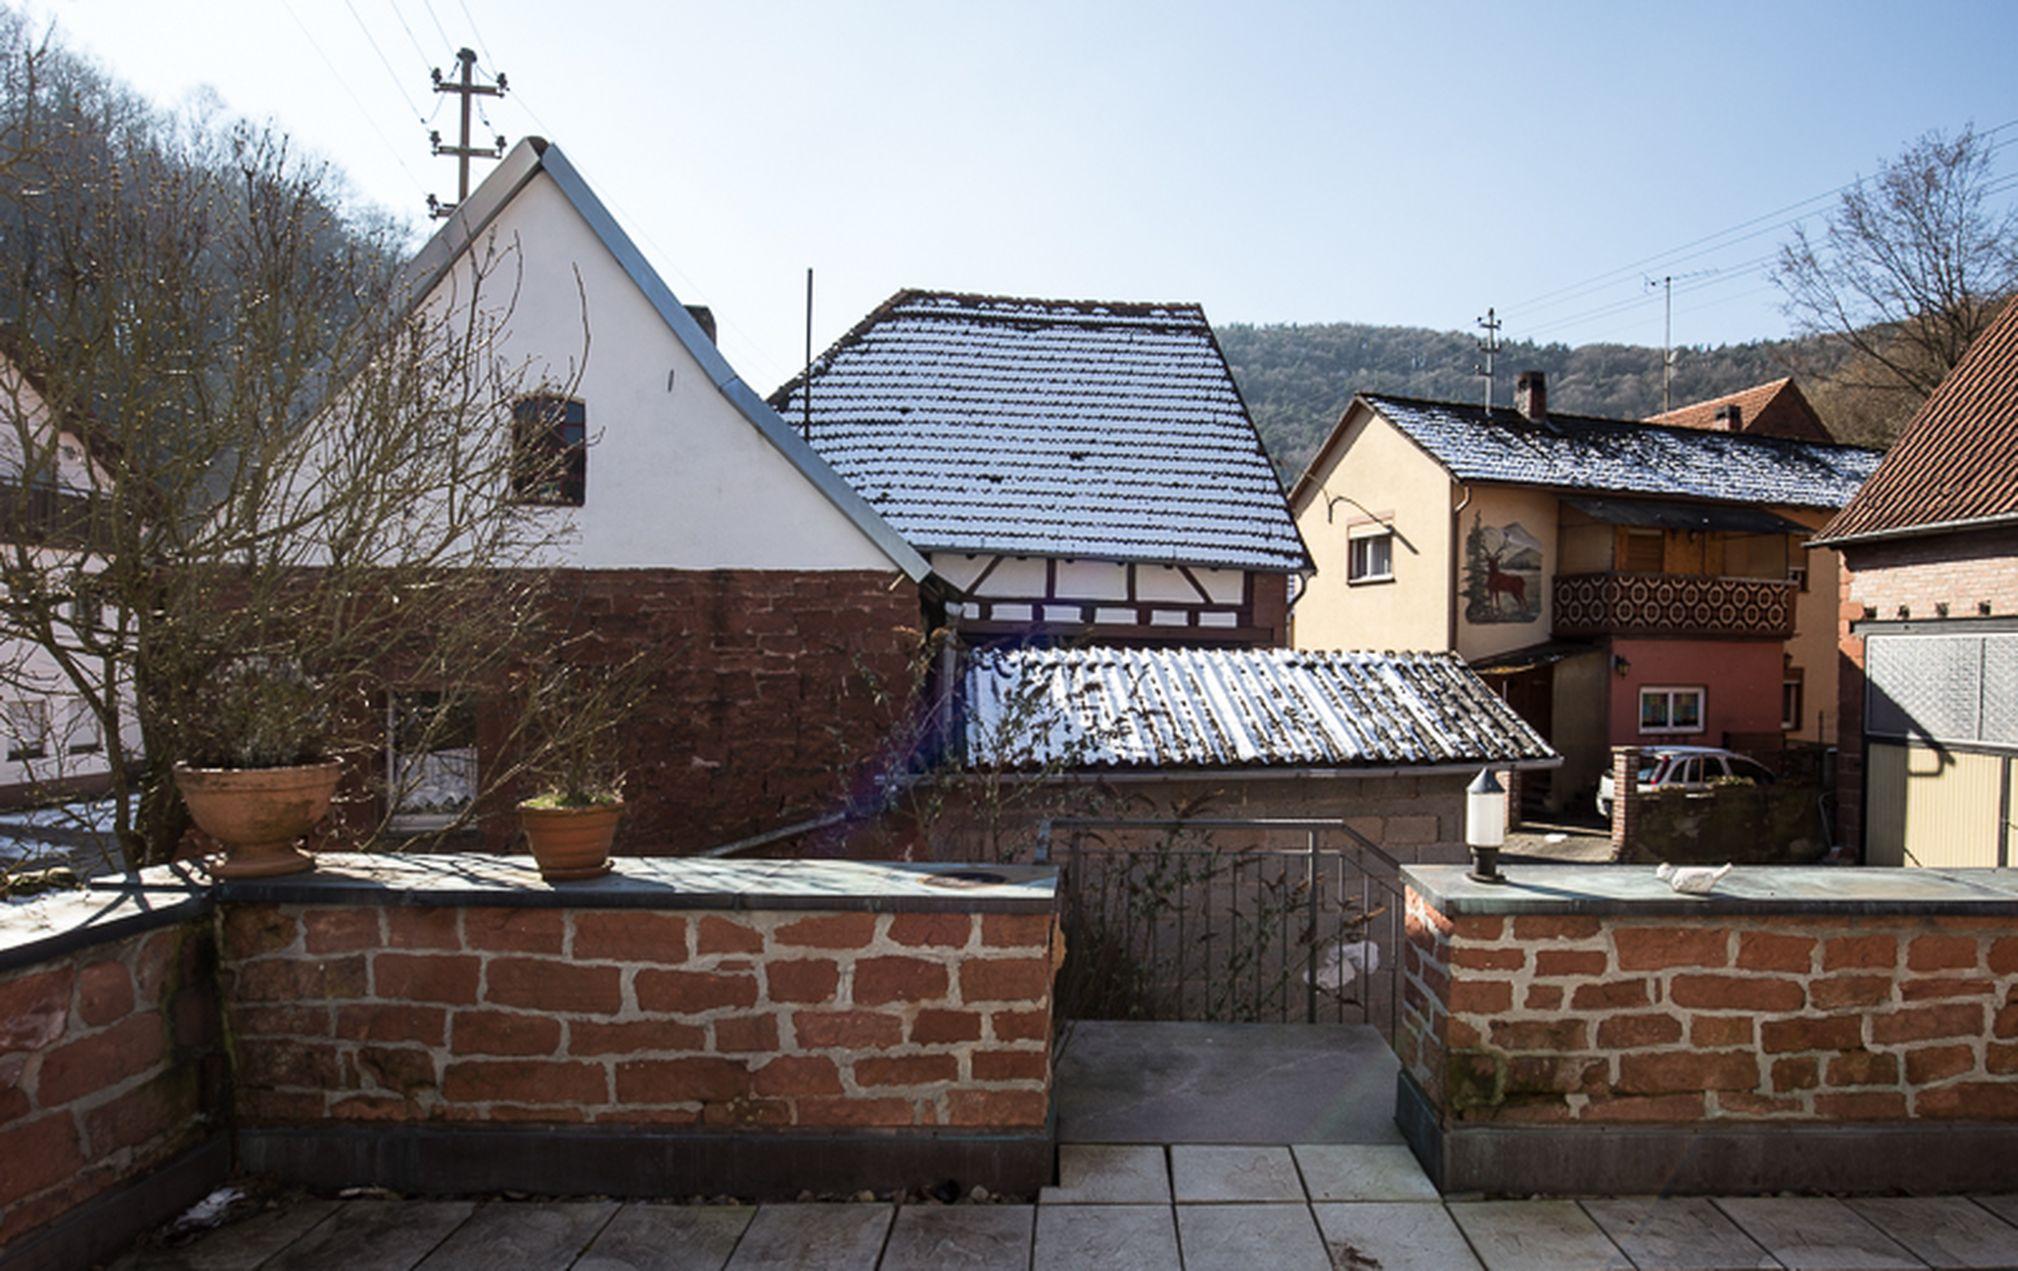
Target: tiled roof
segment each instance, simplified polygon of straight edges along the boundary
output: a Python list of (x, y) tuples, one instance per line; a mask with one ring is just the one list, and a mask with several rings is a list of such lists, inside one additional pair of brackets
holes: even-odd
[[(810, 437), (815, 450), (918, 549), (1009, 553), (1281, 570), (1302, 569), (1309, 560), (1265, 452), (1203, 312), (1197, 305), (1070, 302), (904, 291), (885, 303), (814, 362)], [(801, 423), (803, 375), (772, 394), (771, 402), (794, 427)]]
[(1543, 739), (1453, 653), (1314, 652), (1277, 649), (1019, 649), (977, 652), (963, 680), (965, 760), (970, 768), (1318, 768), (1541, 761), (1555, 756)]
[(1841, 508), (1878, 463), (1879, 453), (1857, 447), (1656, 425), (1642, 422), (1550, 413), (1544, 423), (1531, 422), (1512, 409), (1416, 400), (1380, 394), (1361, 394), (1362, 399), (1431, 454), (1460, 481), (1480, 481), (1802, 507)]
[(2010, 303), (1924, 403), (1863, 489), (1822, 532), (1829, 539), (1903, 533), (1927, 526), (2018, 518), (2018, 303)]
[(1835, 440), (1791, 377), (1787, 377), (1702, 401), (1691, 403), (1651, 417), (1646, 422), (1706, 430), (1730, 431), (1720, 414), (1733, 406), (1739, 413), (1739, 432), (1750, 435), (1784, 437), (1799, 440), (1830, 442)]

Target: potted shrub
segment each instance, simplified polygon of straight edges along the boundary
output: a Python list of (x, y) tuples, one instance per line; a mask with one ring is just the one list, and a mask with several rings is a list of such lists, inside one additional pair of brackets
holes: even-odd
[(210, 868), (220, 878), (270, 877), (313, 869), (313, 858), (297, 845), (327, 813), (341, 776), (341, 764), (327, 756), (328, 705), (315, 685), (292, 661), (260, 657), (238, 659), (210, 678), (199, 696), (197, 718), (191, 719), (187, 757), (172, 767), (175, 784), (196, 826), (224, 846), (225, 857)]
[(550, 882), (594, 878), (611, 870), (610, 850), (624, 807), (618, 752), (621, 728), (634, 706), (637, 690), (636, 663), (613, 670), (572, 666), (548, 670), (534, 679), (527, 703), (527, 723), (535, 746), (530, 766), (538, 781), (538, 793), (518, 804), (521, 827), (543, 877)]

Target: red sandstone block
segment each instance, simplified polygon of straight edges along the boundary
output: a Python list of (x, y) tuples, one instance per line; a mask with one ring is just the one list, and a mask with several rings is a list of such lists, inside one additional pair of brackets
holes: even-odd
[[(1484, 1044), (1482, 1035), (1474, 1025), (1462, 1019), (1445, 1017), (1443, 1021), (1444, 1027), (1444, 1038), (1447, 1048), (1457, 1050), (1477, 1049)], [(1428, 1035), (1433, 1039), (1435, 1035), (1433, 1024)]]
[(778, 945), (786, 947), (805, 947), (831, 949), (859, 949), (869, 944), (874, 936), (876, 915), (864, 913), (852, 913), (808, 918), (785, 924), (776, 930), (773, 937)]
[(981, 945), (988, 948), (1011, 947), (1045, 948), (1049, 946), (1052, 924), (1051, 915), (1027, 914), (986, 914), (981, 917)]
[(410, 1096), (435, 1087), (438, 1079), (433, 1053), (424, 1049), (377, 1046), (364, 1046), (355, 1054), (354, 1061), (358, 1074), (374, 1087)]
[(1752, 1090), (1759, 1086), (1759, 1063), (1753, 1054), (1744, 1051), (1716, 1052), (1685, 1052), (1628, 1053), (1619, 1058), (1619, 1078), (1615, 1088), (1623, 1093), (1646, 1094), (1716, 1090)]
[(233, 1109), (240, 1123), (267, 1124), (319, 1121), (325, 1114), (326, 1097), (321, 1091), (281, 1091), (248, 1086), (241, 1081), (233, 1088)]
[(1995, 1037), (2002, 1038), (2018, 1037), (2018, 1002), (2009, 1002), (1995, 1012), (1992, 1022), (1992, 1033)]
[(1529, 1020), (1493, 1020), (1490, 1027), (1491, 1044), (1498, 1049), (1512, 1051), (1576, 1051), (1585, 1049), (1589, 1043), (1589, 1025), (1581, 1019)]
[(1547, 1054), (1513, 1055), (1506, 1064), (1506, 1089), (1509, 1095), (1528, 1097), (1537, 1094), (1594, 1093), (1603, 1090), (1608, 1070), (1607, 1061), (1601, 1058)]
[(2018, 1083), (1983, 1081), (1973, 1081), (1934, 1087), (1917, 1092), (1913, 1100), (1913, 1110), (1916, 1116), (1944, 1119), (1977, 1120), (2018, 1120)]
[(379, 909), (375, 906), (352, 906), (340, 908), (310, 909), (302, 914), (301, 920), (305, 936), (305, 949), (310, 955), (350, 952), (378, 947), (381, 942)]
[(1974, 969), (1980, 964), (1980, 942), (1973, 937), (1944, 935), (1921, 935), (1912, 939), (1907, 949), (1907, 967), (1914, 971)]
[(1612, 1016), (1598, 1021), (1597, 1044), (1601, 1049), (1627, 1049), (1675, 1044), (1682, 1039), (1683, 1029), (1680, 1019), (1672, 1014), (1645, 1013)]
[(1526, 965), (1526, 952), (1520, 947), (1499, 948), (1470, 946), (1457, 946), (1452, 949), (1449, 964), (1453, 967), (1464, 969), (1500, 971), (1518, 971)]
[(1824, 943), (1822, 967), (1827, 971), (1843, 969), (1894, 969), (1898, 961), (1898, 939), (1893, 935), (1842, 936), (1830, 939)]
[(1862, 1046), (1862, 1021), (1859, 1015), (1830, 1015), (1766, 1020), (1760, 1026), (1761, 1047), (1768, 1053), (1826, 1050), (1853, 1050)]
[(498, 1011), (456, 1011), (452, 1025), (451, 1052), (457, 1054), (536, 1056), (553, 1055), (560, 1049), (561, 1021), (545, 1016)]
[(367, 995), (368, 976), (364, 954), (321, 960), (298, 958), (269, 958), (239, 965), (235, 970), (228, 996), (242, 1002), (295, 1002), (362, 998)]
[(2018, 937), (2002, 937), (1992, 941), (1987, 954), (1988, 969), (1994, 974), (2001, 975), (2018, 974)]
[(1598, 935), (1601, 929), (1599, 918), (1584, 916), (1516, 916), (1513, 920), (1513, 937), (1520, 941), (1555, 939), (1588, 939)]
[(910, 1024), (910, 1041), (920, 1044), (941, 1044), (978, 1041), (981, 1035), (981, 1015), (976, 1011), (926, 1009), (919, 1012)]
[(1504, 933), (1504, 919), (1497, 916), (1481, 916), (1473, 915), (1459, 917), (1453, 922), (1451, 933), (1453, 938), (1470, 942), (1490, 942), (1500, 940)]
[(418, 949), (451, 950), (460, 948), (459, 919), (461, 910), (454, 907), (389, 907), (384, 910), (386, 947), (397, 949)]
[(902, 1041), (903, 1023), (897, 1016), (869, 1011), (799, 1011), (792, 1014), (793, 1031), (798, 1045), (803, 1048), (820, 1049), (824, 1048), (875, 1049), (898, 1045)]
[(219, 922), (222, 956), (227, 960), (240, 960), (278, 951), (294, 944), (300, 937), (300, 925), (293, 915), (271, 905), (232, 905), (223, 907)]
[(843, 1098), (803, 1098), (795, 1101), (796, 1124), (803, 1126), (842, 1127), (886, 1126), (910, 1126), (917, 1118), (912, 1104), (908, 1099), (847, 1097)]
[(1978, 1003), (1951, 1003), (1947, 1004), (1902, 1008), (1890, 1014), (1871, 1016), (1871, 1035), (1873, 1043), (1892, 1044), (1920, 1040), (1971, 1036), (1982, 1032), (1985, 1008)]
[(123, 963), (107, 960), (86, 965), (78, 974), (78, 1012), (85, 1025), (101, 1026), (111, 1023), (129, 1013), (134, 1007), (134, 987), (131, 975)]
[[(442, 1007), (373, 1002), (335, 1007), (334, 1025), (328, 1032), (339, 1039), (377, 1042), (409, 1042), (432, 1046), (442, 1045), (446, 1039), (448, 1012)], [(324, 1030), (294, 1027), (285, 1031), (311, 1037)], [(322, 1014), (327, 1018), (327, 1007)]]
[[(758, 999), (758, 981), (753, 974), (691, 971), (641, 971), (636, 975), (635, 988), (639, 1007), (648, 1012), (691, 1014), (732, 1007), (745, 1008), (753, 1006)], [(608, 968), (614, 986), (615, 968)]]
[(1899, 1074), (1898, 1056), (1890, 1053), (1855, 1050), (1837, 1054), (1828, 1059), (1825, 1074), (1826, 1083), (1833, 1087), (1871, 1085), (1891, 1086), (1898, 1084)]
[(1993, 1074), (2006, 1075), (2018, 1072), (2018, 1045), (1992, 1042), (1986, 1045), (1985, 1058), (1986, 1071)]
[(916, 1002), (943, 999), (948, 991), (947, 965), (942, 961), (909, 957), (887, 956), (860, 959), (855, 965), (851, 999), (859, 1005), (877, 1005), (894, 1002)]
[(240, 1086), (273, 1088), (294, 1087), (318, 1092), (338, 1088), (342, 1081), (343, 1067), (338, 1049), (333, 1045), (298, 1042), (273, 1041), (240, 1048), (236, 1057), (235, 1079)]
[(975, 925), (974, 916), (963, 914), (897, 914), (889, 919), (888, 937), (896, 944), (915, 947), (960, 948), (968, 943)]
[(1821, 1092), (1814, 1096), (1814, 1111), (1822, 1118), (1836, 1120), (1883, 1120), (1902, 1119), (1908, 1115), (1907, 1100), (1903, 1093), (1884, 1091), (1852, 1091), (1848, 1092)]
[(1767, 931), (1745, 931), (1739, 933), (1737, 965), (1742, 969), (1807, 973), (1812, 969), (1814, 951), (1819, 941), (1812, 937), (1789, 935)]
[(602, 1064), (551, 1060), (465, 1059), (448, 1063), (441, 1082), (442, 1097), (457, 1104), (504, 1102), (531, 1104), (601, 1105), (609, 1102), (608, 1082)]
[(1542, 949), (1535, 954), (1535, 975), (1539, 977), (1594, 976), (1605, 974), (1609, 968), (1609, 961), (1605, 952), (1596, 950)]
[(761, 932), (741, 921), (705, 915), (699, 922), (696, 935), (696, 945), (699, 955), (730, 954), (761, 954), (764, 949), (764, 939)]
[(1893, 982), (1889, 976), (1864, 975), (1822, 978), (1811, 981), (1810, 994), (1814, 1007), (1822, 1009), (1879, 1005), (1891, 1001)]
[(1800, 981), (1775, 978), (1751, 978), (1727, 975), (1676, 975), (1670, 983), (1669, 995), (1674, 1004), (1693, 1009), (1738, 1010), (1785, 1012), (1801, 1009), (1805, 1003), (1805, 991)]
[(99, 1160), (121, 1149), (135, 1147), (193, 1125), (202, 1112), (198, 1097), (199, 1087), (193, 1072), (168, 1070), (84, 1114), (83, 1123), (91, 1157)]
[(1706, 1015), (1693, 1017), (1690, 1026), (1690, 1044), (1701, 1049), (1714, 1049), (1738, 1046), (1750, 1046), (1754, 1044), (1754, 1018), (1747, 1016)]
[(1465, 979), (1451, 982), (1447, 995), (1448, 1009), (1454, 1013), (1490, 1014), (1510, 1010), (1512, 1002), (1512, 985), (1509, 981), (1495, 980)]
[(578, 1124), (589, 1120), (590, 1112), (574, 1105), (506, 1104), (500, 1103), (481, 1107), (448, 1104), (442, 1111), (446, 1119), (487, 1123), (506, 1122), (523, 1122), (539, 1124)]
[(1907, 1081), (1914, 1085), (1928, 1084), (1975, 1070), (1976, 1059), (1973, 1049), (1967, 1045), (1940, 1045), (1916, 1048), (1906, 1052)]
[(1050, 1017), (1047, 1011), (998, 1011), (990, 1015), (992, 1035), (997, 1042), (1036, 1041), (1048, 1041), (1050, 1036)]
[(1774, 1060), (1771, 1069), (1771, 1085), (1775, 1091), (1792, 1091), (1812, 1089), (1819, 1084), (1820, 1076), (1819, 1060), (1815, 1056)]
[[(584, 966), (557, 959), (496, 957), (485, 968), (484, 1001), (499, 1005), (576, 1014), (614, 1014), (622, 1007), (621, 969), (611, 966)], [(637, 979), (639, 1005), (647, 1010), (668, 1009), (646, 1001), (647, 977), (679, 974), (670, 972), (640, 972)]]
[(769, 962), (764, 968), (767, 995), (771, 1001), (788, 1003), (831, 1002), (837, 998), (839, 983), (839, 966), (832, 960), (804, 959)]
[(470, 1004), (476, 1001), (481, 968), (478, 958), (466, 955), (443, 955), (384, 952), (373, 956), (372, 981), (375, 994), (382, 999), (433, 1002), (449, 1004)]
[(713, 1049), (721, 1053), (775, 1052), (779, 1047), (776, 1015), (757, 1015), (722, 1017), (713, 1021), (714, 1039)]
[(839, 1095), (843, 1092), (838, 1068), (832, 1059), (822, 1056), (782, 1056), (771, 1060), (755, 1071), (752, 1078), (752, 1089), (757, 1095), (770, 1096)]
[(558, 909), (502, 908), (467, 908), (463, 918), (464, 945), (469, 949), (493, 952), (514, 952), (560, 954), (564, 946), (566, 913)]
[(1042, 1126), (1048, 1118), (1049, 1094), (1043, 1091), (1001, 1090), (968, 1090), (952, 1090), (948, 1096), (948, 1124), (959, 1126)]
[(616, 1068), (617, 1102), (629, 1104), (667, 1104), (735, 1099), (750, 1094), (751, 1074), (743, 1061), (714, 1057), (667, 1060), (634, 1060), (621, 1063)]
[(399, 1121), (416, 1117), (416, 1109), (404, 1097), (386, 1094), (353, 1094), (336, 1099), (329, 1105), (328, 1114), (335, 1119), (351, 1121)]
[(1530, 985), (1527, 990), (1523, 1005), (1526, 1010), (1555, 1010), (1560, 1008), (1563, 1000), (1563, 988), (1557, 985)]
[(1716, 1096), (1717, 1109), (1720, 1115), (1755, 1118), (1802, 1115), (1806, 1112), (1802, 1100), (1795, 1095), (1766, 1095), (1745, 1091), (1719, 1091)]
[(0, 1132), (0, 1206), (7, 1206), (75, 1176), (85, 1166), (75, 1124), (68, 1111), (53, 1113)]
[(1705, 1112), (1705, 1096), (1700, 1092), (1653, 1096), (1620, 1095), (1604, 1098), (1593, 1098), (1585, 1107), (1580, 1120), (1607, 1123), (1633, 1123), (1694, 1122), (1703, 1119)]
[(788, 1126), (792, 1119), (792, 1107), (788, 1101), (782, 1100), (740, 1097), (727, 1101), (709, 1102), (703, 1106), (702, 1123), (714, 1126)]
[(1728, 964), (1730, 933), (1721, 927), (1627, 927), (1619, 927), (1614, 933), (1618, 965), (1621, 970), (1656, 970), (1677, 967), (1722, 967)]
[(1052, 964), (1049, 958), (1009, 958), (966, 961), (960, 965), (960, 988), (963, 1001), (970, 1003), (997, 1001), (1040, 1001), (1049, 996), (1052, 974)]
[(952, 1081), (958, 1078), (958, 1066), (955, 1057), (949, 1054), (930, 1054), (925, 1055), (855, 1059), (852, 1071), (858, 1084), (865, 1087), (908, 1086)]
[(1643, 1006), (1652, 1003), (1651, 981), (1644, 979), (1624, 979), (1612, 981), (1581, 984), (1574, 988), (1570, 1004), (1572, 1010), (1611, 1010)]
[(706, 1032), (703, 1026), (662, 1018), (610, 1023), (582, 1020), (569, 1020), (567, 1053), (576, 1056), (592, 1056), (649, 1052), (679, 1052), (705, 1050)]
[(574, 916), (574, 938), (570, 953), (577, 960), (612, 960), (667, 965), (686, 963), (687, 920), (682, 916), (630, 911), (580, 912)]
[(1020, 1080), (1043, 1081), (1049, 1074), (1049, 1053), (1042, 1050), (1020, 1051), (976, 1051), (971, 1058), (972, 1077), (978, 1081), (1011, 1081)]
[(1960, 997), (1987, 997), (1995, 993), (1996, 983), (1988, 977), (1972, 976), (1941, 976), (1905, 980), (1899, 986), (1902, 999), (1909, 1002)]
[(38, 1101), (43, 1108), (53, 1108), (96, 1093), (146, 1071), (162, 1061), (167, 1051), (166, 1021), (158, 1011), (132, 1015), (110, 1028), (51, 1050), (44, 1056), (37, 1093)]

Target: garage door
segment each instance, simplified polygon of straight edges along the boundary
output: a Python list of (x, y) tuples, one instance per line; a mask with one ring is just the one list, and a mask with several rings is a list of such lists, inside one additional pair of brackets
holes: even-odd
[(1871, 863), (1953, 867), (2009, 865), (2018, 859), (2011, 822), (2018, 795), (2018, 634), (1956, 635), (1874, 635), (1867, 640), (1866, 760), (1866, 854)]

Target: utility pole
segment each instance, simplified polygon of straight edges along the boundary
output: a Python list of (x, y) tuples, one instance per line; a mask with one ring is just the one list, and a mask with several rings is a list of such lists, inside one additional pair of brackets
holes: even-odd
[(811, 366), (813, 354), (814, 269), (809, 266), (806, 272), (805, 351), (804, 372), (802, 378), (802, 438), (809, 442), (812, 427), (811, 382)]
[(432, 72), (434, 92), (456, 94), (460, 99), (460, 128), (458, 145), (443, 145), (438, 130), (430, 133), (434, 156), (451, 155), (458, 159), (458, 186), (456, 203), (443, 204), (432, 195), (427, 197), (431, 216), (438, 219), (448, 216), (468, 197), (470, 190), (470, 162), (472, 158), (501, 159), (505, 150), (505, 138), (499, 134), (493, 147), (473, 147), (471, 135), (473, 102), (476, 97), (501, 97), (507, 92), (507, 77), (499, 72), (493, 84), (479, 84), (473, 79), (477, 54), (468, 47), (457, 52), (460, 69), (457, 79), (446, 79), (438, 68)]
[(1498, 334), (1503, 324), (1496, 317), (1496, 309), (1489, 307), (1487, 315), (1476, 320), (1476, 325), (1485, 331), (1485, 336), (1478, 341), (1478, 347), (1485, 360), (1476, 372), (1484, 379), (1484, 406), (1489, 414), (1493, 405), (1494, 377), (1494, 357), (1502, 348)]
[(1667, 414), (1671, 409), (1671, 387), (1673, 362), (1672, 341), (1672, 275), (1664, 275), (1658, 282), (1650, 277), (1645, 280), (1645, 287), (1649, 290), (1658, 285), (1664, 290), (1663, 388), (1662, 414)]

